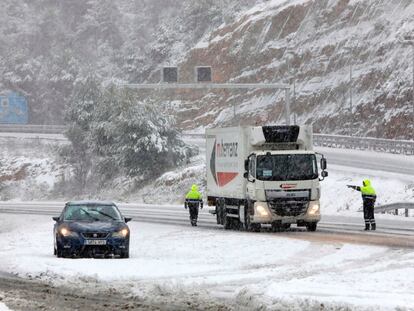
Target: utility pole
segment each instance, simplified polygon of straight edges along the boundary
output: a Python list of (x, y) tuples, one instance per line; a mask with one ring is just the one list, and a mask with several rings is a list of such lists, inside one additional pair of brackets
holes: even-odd
[(352, 86), (353, 88), (352, 83), (352, 76), (353, 72), (352, 63), (350, 63), (350, 83), (349, 81), (350, 85), (349, 87), (350, 101), (350, 111), (352, 115), (353, 112), (353, 91)]
[[(412, 119), (413, 128), (414, 126), (414, 40), (412, 40), (411, 39), (410, 44), (412, 48), (412, 52), (413, 68), (412, 67), (413, 71), (412, 92), (412, 109), (413, 107), (412, 115), (413, 121)], [(412, 138), (414, 141), (414, 127), (411, 132), (412, 132), (413, 137)]]
[[(412, 37), (405, 37), (403, 41), (402, 42), (403, 44), (407, 44), (411, 46), (412, 50), (412, 60), (413, 61), (412, 68), (412, 99), (412, 126), (414, 126), (414, 38)], [(412, 131), (411, 129), (412, 136), (413, 134), (412, 138), (414, 141), (414, 129)]]
[[(289, 57), (287, 61), (287, 63), (288, 69), (287, 67), (288, 74), (290, 77), (288, 81), (289, 84), (292, 83), (291, 79), (292, 81), (293, 79), (293, 97), (291, 101), (292, 101), (291, 105), (286, 105), (286, 107), (289, 106), (289, 112), (285, 112), (290, 114), (290, 108), (292, 107), (293, 110), (296, 109), (296, 80), (295, 73), (290, 74), (292, 68), (291, 63), (291, 58)], [(285, 54), (290, 55), (294, 58), (296, 54), (295, 55), (295, 51), (291, 49), (287, 49), (285, 52)], [(296, 118), (297, 119), (296, 113), (293, 113), (293, 122), (295, 126), (297, 122)], [(286, 98), (287, 100), (287, 96), (286, 94)], [(290, 97), (289, 100), (290, 102)]]
[(350, 136), (353, 136), (354, 132), (354, 124), (353, 105), (353, 75), (352, 56), (352, 47), (344, 47), (345, 50), (349, 52), (349, 91), (350, 119), (351, 117), (350, 123), (351, 121), (350, 128)]
[(235, 123), (236, 121), (236, 125), (237, 123), (236, 115), (237, 117), (236, 112), (236, 101), (234, 101), (233, 106), (233, 118)]
[[(293, 95), (292, 106), (295, 110), (296, 106), (296, 81), (294, 77), (293, 82)], [(293, 115), (294, 120), (292, 121), (294, 121), (294, 125), (298, 124), (297, 123), (297, 115), (295, 112)]]

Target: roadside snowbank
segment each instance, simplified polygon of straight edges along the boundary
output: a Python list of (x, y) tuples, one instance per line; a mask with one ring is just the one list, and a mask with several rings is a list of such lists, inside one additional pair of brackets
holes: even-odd
[(1, 215), (0, 227), (7, 223), (7, 230), (0, 230), (3, 246), (0, 250), (0, 270), (24, 277), (36, 278), (58, 284), (67, 284), (79, 288), (110, 282), (111, 286), (132, 292), (144, 298), (162, 296), (173, 301), (184, 296), (195, 296), (210, 299), (221, 299), (234, 302), (239, 310), (302, 310), (320, 310), (322, 303), (326, 310), (406, 310), (414, 310), (414, 252), (410, 250), (333, 243), (327, 244), (290, 239), (269, 234), (259, 234), (139, 223), (131, 222), (131, 258), (126, 260), (58, 259), (53, 256), (52, 220), (44, 216), (29, 216)]

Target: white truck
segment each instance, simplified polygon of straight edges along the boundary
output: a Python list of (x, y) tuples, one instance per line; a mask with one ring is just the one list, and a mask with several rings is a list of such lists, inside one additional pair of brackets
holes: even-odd
[[(263, 224), (271, 225), (274, 230), (288, 229), (292, 223), (298, 226), (306, 226), (308, 231), (315, 231), (320, 217), (320, 181), (329, 175), (326, 170), (327, 163), (324, 156), (313, 151), (312, 144), (312, 126), (256, 126), (206, 129), (207, 195), (208, 205), (216, 207), (209, 212), (216, 215), (217, 223), (223, 225), (225, 229), (235, 228), (244, 228), (250, 231), (259, 231)], [(321, 171), (319, 177), (317, 155), (321, 157), (320, 166)]]

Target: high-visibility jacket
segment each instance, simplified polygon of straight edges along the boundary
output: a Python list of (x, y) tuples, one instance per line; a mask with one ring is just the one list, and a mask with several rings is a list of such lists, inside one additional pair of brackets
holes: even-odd
[(198, 190), (198, 189), (197, 185), (192, 185), (191, 190), (186, 194), (186, 198), (185, 202), (187, 204), (185, 205), (186, 207), (188, 203), (193, 203), (200, 204), (202, 208), (203, 206), (202, 196), (201, 194)]
[(192, 185), (191, 190), (187, 193), (186, 198), (186, 199), (195, 200), (202, 200), (202, 196), (198, 189), (197, 185)]
[(356, 187), (356, 190), (360, 191), (362, 196), (363, 202), (369, 204), (374, 204), (376, 200), (376, 193), (374, 188), (372, 187), (371, 182), (369, 179), (367, 179), (363, 181), (363, 186), (361, 187)]

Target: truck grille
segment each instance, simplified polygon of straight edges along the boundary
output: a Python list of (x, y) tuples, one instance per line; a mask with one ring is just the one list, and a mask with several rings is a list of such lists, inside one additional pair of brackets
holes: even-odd
[(109, 233), (103, 232), (90, 232), (86, 233), (82, 233), (82, 235), (84, 238), (91, 239), (89, 238), (96, 239), (102, 239), (107, 238), (108, 234)]
[(282, 216), (298, 216), (306, 213), (308, 207), (309, 201), (307, 198), (280, 198), (278, 199), (274, 199), (269, 202), (270, 207), (277, 215)]

